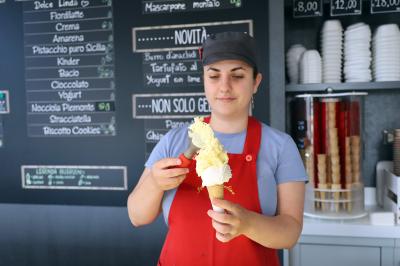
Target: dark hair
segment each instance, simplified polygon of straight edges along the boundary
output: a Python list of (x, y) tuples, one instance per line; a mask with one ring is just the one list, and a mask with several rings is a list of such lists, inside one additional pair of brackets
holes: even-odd
[(257, 67), (253, 67), (253, 79), (257, 79), (256, 78), (259, 73)]

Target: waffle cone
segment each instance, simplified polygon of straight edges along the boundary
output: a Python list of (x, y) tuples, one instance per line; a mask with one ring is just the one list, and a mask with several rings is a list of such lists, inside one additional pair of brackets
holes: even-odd
[[(222, 183), (221, 185), (207, 186), (207, 188), (210, 200), (214, 198), (220, 199), (224, 199), (224, 186)], [(221, 208), (212, 204), (212, 206), (213, 210), (220, 213), (224, 213), (225, 212), (224, 209)]]
[(209, 196), (210, 199), (215, 198), (220, 199), (224, 199), (224, 186), (222, 183), (221, 185), (207, 186), (207, 188)]

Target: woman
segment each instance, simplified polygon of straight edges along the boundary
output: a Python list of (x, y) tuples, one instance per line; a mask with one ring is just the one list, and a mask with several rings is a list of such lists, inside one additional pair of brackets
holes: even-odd
[(130, 219), (135, 226), (151, 223), (162, 210), (169, 229), (159, 261), (159, 265), (279, 265), (276, 249), (289, 248), (295, 244), (302, 230), (303, 205), (304, 201), (304, 182), (307, 178), (300, 156), (292, 139), (286, 134), (274, 129), (248, 116), (252, 98), (261, 82), (262, 76), (257, 70), (255, 40), (247, 34), (235, 32), (225, 32), (210, 37), (203, 43), (202, 56), (205, 94), (211, 107), (211, 116), (205, 120), (210, 125), (228, 153), (233, 176), (227, 185), (232, 187), (234, 194), (226, 191), (224, 200), (213, 200), (212, 204), (225, 209), (225, 213), (219, 213), (212, 210), (206, 189), (198, 191), (201, 181), (195, 171), (195, 161), (187, 168), (178, 168), (181, 162), (177, 157), (188, 147), (187, 127), (172, 130), (161, 139), (146, 162), (146, 167), (137, 185), (128, 199), (128, 210)]

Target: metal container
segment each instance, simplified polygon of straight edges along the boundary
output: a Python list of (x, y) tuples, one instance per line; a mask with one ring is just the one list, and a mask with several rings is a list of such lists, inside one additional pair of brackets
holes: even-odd
[(362, 141), (361, 132), (361, 98), (368, 93), (348, 93), (310, 94), (297, 95), (291, 105), (293, 136), (297, 144), (310, 180), (306, 186), (305, 215), (313, 217), (335, 219), (358, 218), (366, 215), (364, 208), (364, 191), (361, 168)]

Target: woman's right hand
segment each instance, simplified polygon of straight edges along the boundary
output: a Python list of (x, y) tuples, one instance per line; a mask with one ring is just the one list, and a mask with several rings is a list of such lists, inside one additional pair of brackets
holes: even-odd
[(170, 190), (176, 188), (182, 183), (185, 178), (187, 173), (189, 172), (189, 168), (181, 168), (177, 167), (181, 164), (181, 160), (178, 158), (165, 158), (160, 160), (153, 164), (151, 168), (151, 177), (155, 185), (160, 189), (164, 191)]

